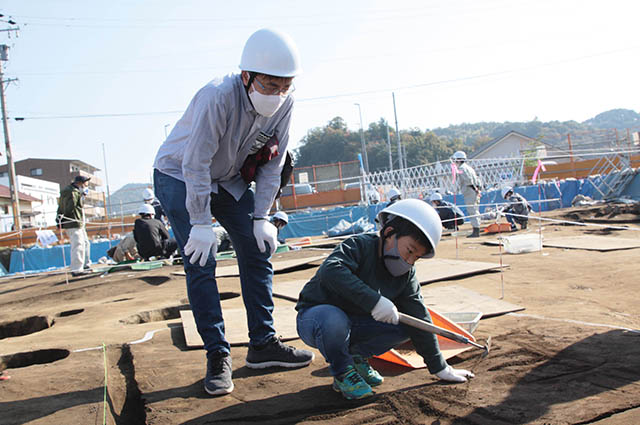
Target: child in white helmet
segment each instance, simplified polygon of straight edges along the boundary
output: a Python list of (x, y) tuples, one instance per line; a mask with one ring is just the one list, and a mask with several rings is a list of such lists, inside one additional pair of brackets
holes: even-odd
[(373, 395), (372, 387), (382, 384), (384, 378), (368, 364), (368, 358), (381, 354), (410, 338), (417, 351), (423, 358), (430, 372), (441, 379), (453, 382), (465, 382), (473, 373), (449, 366), (442, 355), (435, 335), (399, 324), (398, 311), (431, 323), (431, 318), (423, 301), (413, 265), (417, 259), (433, 257), (442, 232), (442, 224), (435, 210), (423, 201), (409, 199), (399, 201), (381, 211), (378, 216), (382, 228), (379, 234), (360, 234), (342, 242), (323, 263), (315, 275), (302, 289), (296, 308), (298, 312), (297, 323), (298, 334), (305, 343), (320, 350), (325, 359), (334, 378), (333, 389), (348, 399), (359, 399)]

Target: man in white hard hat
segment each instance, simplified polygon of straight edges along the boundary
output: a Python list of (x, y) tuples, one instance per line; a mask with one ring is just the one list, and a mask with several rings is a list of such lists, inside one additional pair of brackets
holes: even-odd
[(283, 211), (277, 211), (271, 219), (271, 223), (277, 228), (278, 232), (278, 243), (283, 244), (286, 242), (284, 237), (281, 237), (280, 234), (281, 230), (287, 225), (289, 220), (287, 214)]
[[(277, 228), (268, 220), (268, 213), (281, 186), (281, 174), (285, 165), (293, 102), (293, 78), (301, 72), (298, 51), (292, 39), (286, 34), (271, 29), (260, 29), (250, 36), (244, 47), (240, 63), (241, 73), (229, 75), (211, 82), (198, 91), (158, 152), (154, 165), (154, 187), (171, 225), (184, 258), (188, 295), (196, 323), (207, 353), (207, 367), (204, 386), (208, 394), (217, 395), (230, 393), (233, 389), (230, 346), (225, 337), (225, 329), (215, 275), (215, 255), (217, 243), (212, 226), (212, 215), (228, 231), (237, 255), (243, 299), (246, 308), (250, 342), (245, 365), (250, 368), (307, 366), (313, 359), (313, 353), (283, 344), (276, 336), (273, 318), (272, 280), (273, 270), (270, 259), (277, 246)], [(256, 185), (255, 195), (248, 187), (253, 180)]]
[(133, 235), (135, 240), (138, 253), (144, 260), (148, 260), (150, 257), (167, 258), (171, 256), (177, 249), (177, 243), (175, 239), (170, 236), (162, 222), (154, 218), (155, 210), (150, 204), (142, 204), (138, 211), (140, 218), (136, 219), (134, 224)]
[(436, 210), (439, 216), (442, 221), (443, 227), (449, 230), (453, 230), (462, 225), (464, 221), (463, 219), (464, 215), (460, 209), (460, 208), (453, 204), (444, 200), (442, 196), (439, 192), (435, 192), (430, 195), (429, 201)]
[(167, 217), (166, 216), (159, 201), (155, 196), (153, 190), (150, 188), (146, 188), (143, 192), (143, 197), (144, 203), (149, 204), (153, 207), (155, 212), (153, 217), (156, 219), (164, 222), (163, 217)]
[(466, 209), (473, 229), (472, 233), (467, 237), (475, 238), (480, 236), (480, 221), (478, 205), (480, 201), (482, 184), (480, 179), (473, 168), (468, 165), (466, 152), (458, 151), (453, 154), (451, 159), (455, 164), (460, 173), (457, 177), (458, 185), (463, 195)]
[(377, 216), (382, 228), (378, 234), (363, 234), (352, 237), (341, 243), (323, 263), (314, 276), (302, 289), (297, 306), (297, 329), (300, 337), (307, 344), (318, 349), (329, 364), (329, 370), (333, 378), (333, 389), (348, 399), (360, 399), (373, 395), (372, 387), (382, 384), (384, 378), (367, 362), (370, 357), (381, 354), (410, 338), (417, 351), (423, 358), (429, 372), (444, 380), (452, 382), (464, 382), (474, 374), (466, 370), (453, 368), (447, 364), (441, 353), (436, 335), (400, 325), (398, 311), (431, 323), (431, 316), (424, 304), (414, 266), (418, 258), (433, 258), (442, 233), (442, 224), (436, 211), (425, 202), (415, 199), (399, 200), (383, 209)]
[(521, 229), (526, 229), (527, 228), (529, 212), (532, 210), (531, 206), (528, 202), (522, 195), (515, 193), (512, 187), (508, 186), (502, 189), (501, 192), (502, 198), (508, 201), (508, 204), (502, 211), (508, 221), (511, 225), (511, 231), (516, 231), (517, 229), (516, 223), (521, 225)]
[(402, 195), (400, 191), (395, 187), (392, 187), (392, 188), (388, 190), (387, 195), (388, 202), (387, 206), (389, 206), (398, 201), (402, 199)]

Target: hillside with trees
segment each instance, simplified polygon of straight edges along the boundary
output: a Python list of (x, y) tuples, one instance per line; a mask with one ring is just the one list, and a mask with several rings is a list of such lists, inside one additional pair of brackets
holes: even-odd
[[(576, 121), (553, 121), (543, 122), (536, 119), (526, 122), (492, 122), (466, 123), (423, 131), (417, 128), (400, 129), (400, 137), (406, 152), (408, 167), (445, 159), (457, 150), (464, 149), (470, 154), (489, 141), (502, 136), (511, 131), (516, 131), (534, 139), (552, 143), (565, 139), (567, 134), (592, 130), (617, 128), (622, 130), (629, 128), (638, 130), (640, 126), (640, 114), (628, 109), (615, 109), (599, 114), (595, 117), (580, 123)], [(295, 154), (297, 167), (326, 164), (357, 159), (357, 155), (361, 150), (360, 132), (348, 129), (343, 118), (335, 117), (324, 126), (311, 129), (301, 140)], [(382, 118), (376, 122), (371, 123), (365, 131), (365, 137), (370, 170), (374, 172), (389, 169), (387, 135), (387, 122)], [(398, 168), (397, 159), (397, 141), (394, 127), (389, 127), (392, 154), (394, 162), (393, 169)]]

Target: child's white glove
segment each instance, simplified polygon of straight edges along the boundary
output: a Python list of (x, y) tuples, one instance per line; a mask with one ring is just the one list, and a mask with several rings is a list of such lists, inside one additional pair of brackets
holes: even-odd
[(467, 381), (467, 378), (472, 378), (475, 376), (472, 372), (462, 369), (455, 369), (448, 365), (444, 369), (436, 374), (437, 377), (443, 380), (451, 382), (457, 382), (459, 383)]
[(395, 305), (390, 300), (383, 296), (381, 296), (379, 300), (376, 304), (371, 312), (372, 317), (376, 320), (386, 323), (397, 325), (399, 321), (399, 317), (397, 309)]

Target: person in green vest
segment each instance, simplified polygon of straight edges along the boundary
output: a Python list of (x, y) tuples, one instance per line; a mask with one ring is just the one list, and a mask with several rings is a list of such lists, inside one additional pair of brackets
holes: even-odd
[(78, 276), (89, 273), (90, 257), (90, 244), (85, 227), (83, 207), (84, 198), (88, 191), (88, 183), (91, 178), (79, 175), (75, 177), (73, 181), (61, 191), (58, 204), (57, 217), (58, 224), (65, 232), (70, 242), (71, 271), (73, 276)]

